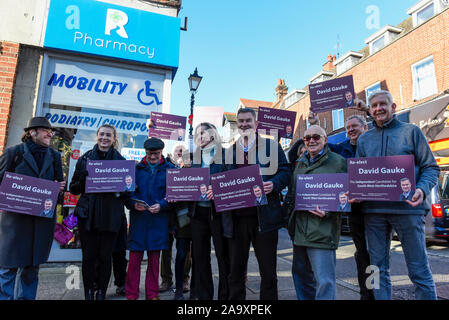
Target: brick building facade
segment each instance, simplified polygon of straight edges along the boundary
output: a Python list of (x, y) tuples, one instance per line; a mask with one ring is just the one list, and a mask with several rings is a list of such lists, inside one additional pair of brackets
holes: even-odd
[(19, 44), (3, 41), (0, 44), (0, 153), (2, 153), (6, 144), (7, 137), (13, 98), (13, 90), (17, 72), (19, 49)]
[[(403, 30), (393, 41), (375, 53), (370, 54), (368, 46), (358, 52), (362, 57), (356, 64), (344, 72), (331, 78), (353, 75), (354, 87), (358, 98), (366, 101), (367, 97), (365, 91), (368, 87), (376, 83), (380, 84), (381, 89), (390, 91), (397, 105), (397, 112), (422, 104), (446, 93), (449, 88), (449, 31), (449, 9), (444, 9), (443, 11), (435, 15), (417, 27), (413, 27), (411, 17), (397, 26)], [(432, 58), (435, 72), (436, 92), (422, 99), (417, 99), (414, 95), (413, 70), (412, 66), (427, 58)], [(304, 87), (306, 93), (295, 103), (286, 109), (297, 112), (297, 117), (295, 129), (295, 139), (302, 137), (307, 125), (306, 120), (309, 113), (310, 103), (308, 92), (308, 87)], [(344, 127), (334, 131), (332, 112), (326, 112), (318, 115), (321, 125), (326, 131), (330, 135), (344, 131)], [(336, 62), (328, 60), (322, 70), (337, 72), (335, 66), (329, 68), (329, 63)], [(344, 109), (344, 119), (357, 111)]]

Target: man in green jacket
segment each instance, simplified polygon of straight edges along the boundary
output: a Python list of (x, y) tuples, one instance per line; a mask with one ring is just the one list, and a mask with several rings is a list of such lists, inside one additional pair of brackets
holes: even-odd
[(294, 248), (293, 255), (292, 273), (298, 300), (336, 300), (336, 251), (339, 242), (341, 223), (341, 213), (335, 212), (325, 212), (317, 206), (316, 210), (306, 211), (294, 211), (294, 206), (296, 191), (296, 175), (301, 174), (320, 174), (347, 173), (347, 164), (346, 159), (339, 155), (330, 151), (327, 145), (327, 134), (321, 127), (313, 125), (304, 133), (304, 139), (306, 151), (297, 163), (286, 200), (291, 213), (289, 220), (289, 233), (292, 239)]

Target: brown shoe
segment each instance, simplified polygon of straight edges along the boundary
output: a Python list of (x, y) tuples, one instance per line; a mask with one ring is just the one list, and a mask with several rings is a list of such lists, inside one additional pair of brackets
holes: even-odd
[(189, 282), (187, 279), (185, 282), (184, 280), (183, 289), (183, 293), (189, 292), (190, 290)]
[(170, 290), (173, 284), (174, 283), (171, 283), (164, 281), (160, 284), (159, 288), (159, 292), (164, 292)]
[(149, 300), (160, 300), (160, 297), (158, 296), (156, 296), (151, 299)]

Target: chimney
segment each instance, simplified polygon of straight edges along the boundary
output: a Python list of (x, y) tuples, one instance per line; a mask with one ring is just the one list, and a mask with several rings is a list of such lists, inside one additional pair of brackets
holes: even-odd
[(278, 85), (275, 89), (277, 100), (281, 100), (288, 92), (288, 88), (285, 84), (285, 81), (282, 79), (278, 79)]
[(332, 71), (335, 67), (333, 63), (336, 59), (336, 56), (334, 55), (329, 54), (328, 57), (327, 61), (323, 66), (323, 70), (326, 71)]

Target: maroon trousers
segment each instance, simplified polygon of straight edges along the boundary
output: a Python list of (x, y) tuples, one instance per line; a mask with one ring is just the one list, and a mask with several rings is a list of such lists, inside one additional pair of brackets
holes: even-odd
[[(126, 278), (126, 284), (125, 289), (127, 300), (137, 300), (139, 297), (139, 291), (141, 268), (141, 263), (144, 255), (144, 251), (129, 251), (129, 257), (128, 270)], [(160, 250), (155, 251), (147, 251), (148, 260), (148, 264), (146, 272), (145, 285), (146, 300), (150, 300), (158, 296), (159, 292), (159, 266)]]

